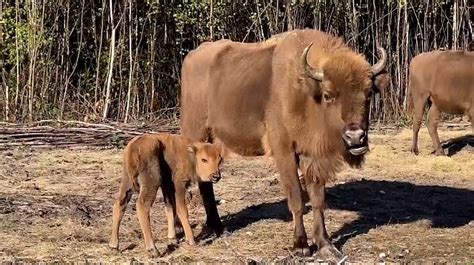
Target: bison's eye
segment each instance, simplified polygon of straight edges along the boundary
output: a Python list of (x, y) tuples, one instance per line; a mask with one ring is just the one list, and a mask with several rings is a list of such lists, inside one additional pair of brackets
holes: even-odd
[(329, 104), (333, 103), (335, 100), (335, 98), (331, 96), (331, 95), (327, 93), (323, 93), (323, 97), (324, 101), (325, 102)]
[(207, 159), (203, 158), (200, 160), (204, 163), (207, 163), (209, 161)]

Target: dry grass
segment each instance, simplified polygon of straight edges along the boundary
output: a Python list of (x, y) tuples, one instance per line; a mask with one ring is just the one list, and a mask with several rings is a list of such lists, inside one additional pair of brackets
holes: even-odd
[[(371, 152), (368, 156), (366, 166), (361, 170), (347, 169), (328, 188), (327, 226), (334, 242), (355, 262), (376, 262), (382, 253), (385, 261), (402, 262), (415, 261), (458, 262), (472, 262), (474, 258), (474, 162), (472, 149), (467, 148), (450, 157), (436, 157), (430, 154), (431, 142), (425, 128), (421, 131), (419, 156), (410, 155), (411, 129), (388, 133), (376, 132), (371, 135)], [(122, 253), (116, 254), (107, 248), (111, 222), (111, 208), (119, 180), (121, 160), (121, 150), (93, 151), (75, 151), (67, 150), (45, 151), (15, 150), (3, 153), (0, 157), (0, 186), (0, 255), (2, 261), (98, 261), (107, 262), (152, 261), (144, 250), (144, 245), (132, 201), (126, 212), (120, 233)], [(230, 232), (225, 236), (192, 248), (182, 242), (177, 249), (159, 260), (166, 262), (204, 261), (209, 262), (244, 262), (250, 259), (257, 261), (283, 261), (290, 256), (288, 250), (291, 244), (292, 227), (278, 181), (278, 176), (271, 160), (263, 158), (237, 158), (226, 162), (223, 180), (215, 186), (220, 202), (219, 209), (222, 219)], [(152, 220), (158, 249), (163, 252), (167, 245), (163, 206), (159, 198), (153, 207)], [(204, 219), (203, 210), (198, 201), (193, 199), (190, 214), (197, 234)], [(446, 139), (468, 134), (469, 130), (455, 131), (440, 130), (441, 139)], [(312, 216), (309, 211), (304, 218), (307, 231), (311, 229)]]

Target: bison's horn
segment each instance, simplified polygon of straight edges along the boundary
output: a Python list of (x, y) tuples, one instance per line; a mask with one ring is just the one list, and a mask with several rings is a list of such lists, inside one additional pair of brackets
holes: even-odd
[(307, 59), (307, 55), (313, 43), (310, 43), (304, 50), (301, 59), (302, 66), (308, 76), (318, 81), (322, 81), (324, 76), (324, 74), (325, 73), (316, 71), (314, 68), (309, 65)]
[(381, 47), (377, 47), (378, 52), (380, 57), (380, 60), (374, 65), (371, 68), (374, 75), (377, 75), (385, 68), (387, 60), (387, 54), (385, 49)]

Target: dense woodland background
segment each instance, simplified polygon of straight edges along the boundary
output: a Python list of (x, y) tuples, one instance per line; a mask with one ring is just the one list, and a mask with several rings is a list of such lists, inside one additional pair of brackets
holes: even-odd
[(156, 119), (166, 115), (179, 115), (179, 91), (181, 62), (187, 53), (204, 41), (225, 38), (246, 42), (262, 41), (279, 32), (305, 27), (319, 29), (342, 37), (355, 49), (365, 54), (371, 62), (377, 61), (375, 52), (376, 42), (386, 48), (389, 54), (388, 68), (392, 75), (392, 88), (384, 97), (377, 96), (372, 107), (372, 118), (384, 121), (405, 120), (406, 92), (408, 65), (412, 57), (422, 52), (443, 48), (450, 49), (470, 49), (473, 37), (474, 0), (421, 0), (417, 1), (399, 0), (321, 0), (298, 2), (272, 0), (234, 1), (83, 0), (0, 0), (0, 121), (25, 122), (47, 119), (98, 121), (107, 120), (124, 122)]

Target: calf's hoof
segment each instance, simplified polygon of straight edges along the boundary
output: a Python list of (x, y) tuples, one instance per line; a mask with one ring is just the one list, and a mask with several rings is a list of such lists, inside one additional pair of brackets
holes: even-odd
[(180, 242), (179, 241), (176, 237), (172, 238), (168, 238), (167, 244), (170, 245), (176, 245)]
[(152, 247), (154, 248), (148, 249), (148, 252), (152, 258), (156, 258), (160, 257), (160, 253), (159, 252), (156, 248), (157, 247)]
[(419, 151), (417, 147), (412, 147), (411, 149), (411, 153), (415, 154), (416, 155), (420, 154), (419, 153)]
[(437, 156), (445, 156), (444, 150), (442, 149), (437, 149), (432, 152), (433, 153)]
[(193, 239), (189, 240), (188, 241), (188, 245), (191, 246), (195, 246), (196, 244), (195, 240)]
[(324, 260), (328, 261), (332, 264), (342, 264), (347, 258), (347, 256), (345, 255), (332, 245), (326, 245), (319, 249), (316, 255), (320, 258)]
[(108, 245), (110, 249), (117, 252), (119, 251), (119, 247), (117, 242), (109, 242)]

